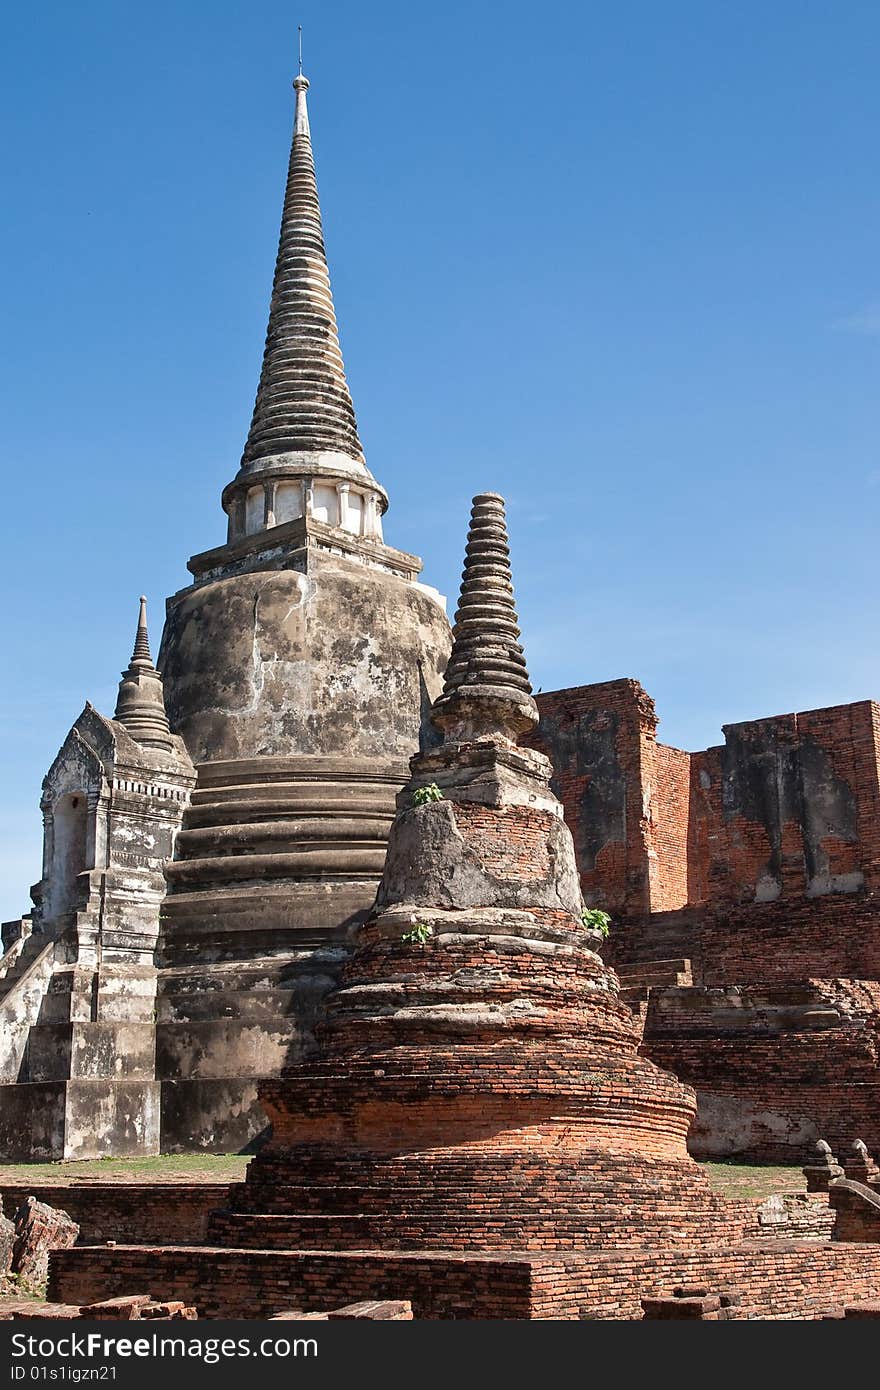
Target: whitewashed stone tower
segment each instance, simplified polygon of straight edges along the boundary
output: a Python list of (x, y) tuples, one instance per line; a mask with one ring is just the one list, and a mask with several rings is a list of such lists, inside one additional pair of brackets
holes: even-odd
[(132, 660), (123, 675), (114, 719), (105, 718), (88, 703), (68, 735), (43, 784), (44, 851), (42, 880), (34, 888), (33, 932), (5, 957), (0, 987), (0, 1153), (6, 1158), (60, 1159), (158, 1153), (160, 1141), (160, 1088), (155, 1076), (155, 956), (165, 884), (164, 873), (196, 776), (182, 740), (171, 733), (164, 708), (162, 682), (150, 655), (143, 598)]
[(247, 1145), (265, 1125), (257, 1084), (311, 1053), (322, 998), (337, 983), (350, 929), (369, 912), (381, 873), (397, 795), (413, 752), (437, 739), (427, 714), (440, 691), (451, 640), (443, 599), (420, 581), (421, 560), (385, 543), (381, 526), (389, 496), (367, 467), (343, 365), (324, 244), (307, 107), (308, 80), (295, 78), (296, 111), (262, 372), (240, 467), (222, 493), (226, 542), (189, 560), (192, 582), (169, 599), (157, 666), (151, 660), (143, 604), (132, 661), (124, 674), (113, 721), (86, 707), (50, 772), (44, 797), (47, 855), (31, 937), (13, 923), (5, 936), (20, 938), (0, 966), (0, 1004), (10, 1020), (10, 1042), (0, 1074), (0, 1152), (36, 1157), (205, 1147), (227, 1151)]
[(325, 250), (307, 107), (308, 79), (295, 78), (296, 111), (264, 355), (254, 411), (239, 470), (221, 496), (228, 520), (226, 544), (189, 560), (193, 583), (169, 600), (160, 658), (171, 725), (184, 739), (198, 772), (197, 788), (170, 865), (161, 942), (156, 1061), (163, 1086), (163, 1145), (197, 1144), (227, 1150), (248, 1142), (266, 1121), (257, 1099), (257, 1081), (310, 1053), (321, 1000), (338, 976), (347, 930), (369, 910), (382, 869), (395, 798), (421, 741), (437, 738), (427, 719), (431, 701), (439, 693), (451, 638), (442, 600), (419, 581), (419, 558), (385, 544), (381, 527), (389, 496), (367, 467), (344, 369)]

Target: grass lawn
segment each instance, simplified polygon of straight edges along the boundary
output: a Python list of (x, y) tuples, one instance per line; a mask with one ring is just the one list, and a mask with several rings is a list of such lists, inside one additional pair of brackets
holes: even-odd
[(806, 1183), (800, 1166), (749, 1166), (726, 1161), (701, 1163), (713, 1189), (727, 1198), (747, 1200), (754, 1199), (760, 1200), (775, 1193), (806, 1192)]
[(32, 1182), (37, 1184), (75, 1183), (79, 1181), (132, 1182), (226, 1182), (243, 1179), (249, 1155), (222, 1155), (194, 1153), (165, 1155), (156, 1157), (19, 1164), (0, 1164), (0, 1183)]
[[(42, 1184), (75, 1183), (79, 1181), (134, 1182), (227, 1182), (243, 1179), (249, 1156), (193, 1153), (131, 1159), (105, 1159), (88, 1161), (26, 1164), (0, 1164), (0, 1183), (27, 1182)], [(805, 1184), (800, 1167), (778, 1166), (747, 1166), (730, 1162), (702, 1163), (714, 1191), (733, 1199), (761, 1199), (774, 1193), (805, 1191)]]

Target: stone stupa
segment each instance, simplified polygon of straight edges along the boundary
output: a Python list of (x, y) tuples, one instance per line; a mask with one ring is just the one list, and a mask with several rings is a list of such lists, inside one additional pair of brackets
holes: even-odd
[(120, 682), (114, 716), (106, 718), (88, 702), (68, 734), (43, 783), (41, 802), (44, 830), (42, 878), (32, 889), (34, 908), (30, 931), (4, 959), (0, 990), (0, 1153), (7, 1159), (88, 1159), (111, 1152), (121, 1156), (158, 1153), (160, 1142), (161, 1088), (155, 1073), (156, 950), (166, 885), (164, 875), (196, 777), (183, 740), (169, 729), (161, 676), (151, 658), (144, 597), (140, 599), (134, 649)]
[[(315, 1052), (314, 1026), (324, 995), (338, 983), (347, 931), (369, 913), (384, 862), (387, 837), (411, 754), (437, 739), (427, 714), (440, 690), (451, 638), (443, 600), (421, 577), (419, 557), (385, 543), (382, 520), (389, 496), (367, 466), (343, 363), (324, 241), (307, 104), (308, 78), (295, 77), (295, 116), (261, 376), (239, 469), (222, 492), (226, 542), (189, 559), (190, 583), (169, 599), (157, 664), (152, 663), (142, 626), (110, 734), (97, 714), (83, 715), (48, 777), (42, 802), (46, 826), (43, 881), (34, 889), (33, 939), (0, 964), (0, 1025), (12, 1041), (0, 1049), (4, 1112), (0, 1117), (0, 1157), (41, 1159), (200, 1149), (228, 1152), (246, 1147), (265, 1127), (257, 1083)], [(149, 931), (136, 894), (116, 893), (113, 919), (145, 967), (145, 995), (130, 1006), (128, 1044), (116, 1050), (117, 1027), (99, 1059), (44, 1055), (39, 1028), (60, 1014), (47, 941), (69, 933), (71, 912), (84, 906), (85, 875), (106, 869), (102, 813), (108, 792), (97, 769), (67, 756), (91, 738), (93, 762), (142, 749), (148, 772), (125, 779), (146, 802), (122, 861), (151, 874)], [(91, 1115), (65, 1119), (63, 1092), (77, 1066), (100, 1067), (114, 1085), (89, 1085)], [(118, 943), (91, 913), (92, 953), (97, 962), (115, 960)], [(177, 778), (172, 793), (151, 772), (163, 755)], [(28, 917), (3, 929), (10, 942), (32, 931)], [(49, 1100), (24, 1087), (37, 1081), (58, 1084)], [(144, 1101), (120, 1083), (136, 1067)]]
[(191, 585), (169, 598), (159, 658), (171, 726), (184, 738), (199, 777), (167, 875), (169, 888), (160, 940), (156, 1054), (163, 1099), (163, 1147), (237, 1149), (255, 1136), (264, 1124), (256, 1083), (314, 1050), (313, 1026), (323, 995), (338, 979), (344, 933), (370, 909), (383, 864), (396, 793), (406, 778), (408, 759), (432, 735), (427, 715), (449, 656), (449, 624), (440, 594), (420, 581), (421, 560), (384, 542), (382, 523), (389, 496), (367, 467), (344, 368), (324, 241), (307, 102), (309, 80), (300, 73), (293, 81), (297, 101), (261, 376), (240, 467), (221, 495), (228, 526), (226, 544), (190, 558)]

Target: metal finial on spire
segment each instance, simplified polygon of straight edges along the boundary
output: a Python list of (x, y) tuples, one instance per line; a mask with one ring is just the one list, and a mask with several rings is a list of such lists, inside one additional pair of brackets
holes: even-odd
[(303, 74), (302, 39), (302, 26), (298, 25), (298, 71), (292, 85), (297, 93), (297, 112), (295, 126), (295, 131), (299, 132), (303, 130), (308, 131), (308, 119), (305, 106), (305, 93), (309, 87), (309, 81)]

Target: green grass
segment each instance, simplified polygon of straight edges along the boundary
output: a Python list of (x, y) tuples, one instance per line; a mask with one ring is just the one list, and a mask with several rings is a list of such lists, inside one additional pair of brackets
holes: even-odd
[[(83, 1181), (132, 1182), (225, 1182), (243, 1179), (249, 1156), (190, 1153), (146, 1158), (94, 1160), (75, 1162), (20, 1164), (0, 1164), (0, 1184), (26, 1182), (53, 1184)], [(805, 1191), (805, 1183), (800, 1166), (752, 1166), (729, 1162), (706, 1162), (702, 1166), (714, 1191), (733, 1199), (761, 1199), (774, 1193)]]
[(806, 1192), (806, 1183), (800, 1166), (752, 1166), (725, 1161), (701, 1163), (714, 1190), (727, 1198), (744, 1200), (761, 1199), (776, 1193)]
[(87, 1180), (92, 1181), (123, 1182), (127, 1181), (160, 1182), (166, 1181), (219, 1182), (243, 1179), (249, 1155), (223, 1155), (192, 1153), (143, 1158), (86, 1160), (82, 1161), (18, 1164), (0, 1164), (0, 1184), (24, 1182), (55, 1184)]

